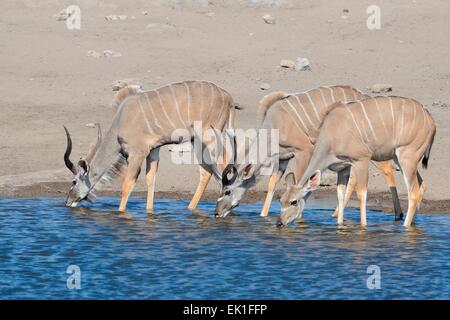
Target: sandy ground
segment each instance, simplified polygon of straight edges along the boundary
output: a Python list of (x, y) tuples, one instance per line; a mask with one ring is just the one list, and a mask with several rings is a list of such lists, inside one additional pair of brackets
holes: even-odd
[[(63, 194), (72, 177), (64, 165), (65, 138), (62, 125), (68, 125), (74, 140), (74, 159), (85, 154), (96, 133), (94, 129), (86, 127), (87, 123), (100, 122), (105, 130), (109, 126), (111, 119), (112, 84), (117, 80), (128, 79), (141, 82), (146, 90), (172, 82), (193, 79), (211, 80), (229, 91), (246, 110), (239, 111), (238, 126), (245, 128), (256, 127), (257, 103), (267, 91), (260, 90), (261, 83), (268, 82), (272, 90), (301, 91), (325, 84), (349, 84), (363, 89), (375, 83), (389, 83), (393, 85), (393, 94), (416, 98), (430, 110), (438, 125), (438, 132), (432, 152), (429, 169), (422, 174), (428, 185), (426, 199), (445, 211), (448, 202), (439, 200), (450, 199), (446, 184), (450, 179), (449, 163), (450, 81), (450, 2), (446, 0), (381, 2), (381, 30), (369, 30), (366, 26), (366, 7), (373, 3), (356, 0), (346, 1), (260, 1), (264, 5), (251, 5), (254, 1), (63, 1), (3, 0), (0, 5), (0, 68), (2, 83), (0, 87), (0, 194), (4, 196), (30, 196)], [(167, 151), (163, 151), (157, 185), (161, 196), (191, 196), (199, 179), (196, 165), (172, 165)], [(68, 30), (64, 21), (57, 21), (53, 15), (71, 4), (78, 4), (81, 9), (81, 30)], [(293, 59), (306, 56), (311, 62), (312, 71), (296, 71), (278, 67), (280, 59)], [(373, 171), (370, 177), (370, 191), (373, 198), (384, 199), (386, 187), (382, 179)], [(123, 55), (116, 58), (95, 58), (86, 56), (89, 50), (114, 50)], [(253, 191), (254, 199), (262, 198), (266, 178)], [(111, 14), (126, 15), (126, 20), (107, 21), (104, 17)], [(262, 16), (269, 12), (277, 21), (271, 25), (264, 23)], [(208, 197), (214, 197), (218, 184), (210, 183)], [(144, 185), (142, 176), (136, 190), (142, 192)], [(343, 9), (348, 9), (349, 17), (341, 18)], [(404, 194), (404, 187), (400, 182), (400, 191)]]

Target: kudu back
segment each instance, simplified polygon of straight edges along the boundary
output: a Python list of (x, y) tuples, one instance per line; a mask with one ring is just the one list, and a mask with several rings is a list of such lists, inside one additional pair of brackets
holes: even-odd
[[(82, 200), (89, 200), (91, 195), (104, 183), (109, 181), (115, 176), (119, 175), (123, 176), (121, 201), (119, 210), (124, 212), (128, 198), (139, 175), (142, 162), (146, 159), (146, 179), (148, 188), (147, 201), (147, 209), (151, 211), (153, 207), (153, 199), (155, 180), (159, 159), (159, 148), (164, 145), (191, 142), (194, 136), (193, 130), (194, 122), (201, 123), (202, 129), (212, 128), (222, 131), (228, 127), (232, 128), (235, 124), (235, 110), (237, 106), (228, 92), (209, 81), (186, 81), (168, 85), (157, 89), (143, 92), (134, 88), (122, 88), (115, 96), (113, 106), (116, 110), (110, 127), (107, 133), (102, 137), (100, 129), (97, 141), (86, 157), (75, 164), (70, 160), (72, 143), (70, 135), (66, 128), (67, 142), (67, 148), (64, 156), (65, 164), (74, 175), (73, 185), (69, 192), (66, 202), (66, 206), (77, 206)], [(209, 164), (201, 163), (200, 168), (200, 182), (189, 207), (195, 208), (213, 173), (218, 177), (217, 168)], [(190, 134), (185, 141), (173, 137), (174, 130), (183, 129)], [(208, 147), (216, 142), (212, 139), (204, 139), (202, 145)]]

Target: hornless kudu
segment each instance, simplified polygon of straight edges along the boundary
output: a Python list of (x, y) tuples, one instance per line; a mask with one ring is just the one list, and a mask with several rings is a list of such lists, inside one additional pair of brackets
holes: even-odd
[[(301, 176), (305, 169), (312, 154), (321, 123), (330, 106), (339, 101), (353, 101), (369, 97), (356, 89), (345, 85), (338, 85), (328, 87), (319, 87), (302, 93), (288, 94), (281, 92), (274, 92), (264, 97), (260, 102), (260, 109), (263, 118), (261, 128), (269, 130), (274, 129), (279, 129), (279, 151), (280, 149), (278, 168), (274, 171), (269, 180), (267, 195), (260, 216), (267, 216), (277, 183), (285, 171), (291, 159), (295, 158), (295, 176)], [(265, 159), (261, 159), (257, 164), (237, 164), (233, 167), (229, 166), (223, 171), (222, 186), (222, 191), (216, 205), (216, 216), (220, 217), (228, 214), (232, 209), (238, 205), (245, 192), (256, 183), (256, 179)], [(378, 164), (379, 168), (388, 182), (393, 198), (396, 218), (401, 219), (402, 212), (399, 203), (391, 161), (385, 161)], [(346, 199), (351, 197), (351, 192)]]
[[(202, 129), (212, 128), (223, 131), (226, 126), (235, 127), (235, 105), (230, 94), (213, 83), (205, 81), (187, 81), (171, 84), (154, 90), (143, 92), (127, 88), (120, 90), (130, 90), (129, 95), (124, 91), (116, 93), (115, 101), (120, 104), (113, 118), (112, 124), (106, 135), (102, 137), (99, 129), (96, 145), (89, 151), (86, 158), (79, 161), (77, 165), (73, 164), (69, 159), (72, 147), (71, 137), (66, 128), (67, 148), (64, 156), (65, 164), (74, 175), (73, 185), (70, 190), (66, 202), (67, 206), (75, 207), (83, 200), (89, 200), (89, 196), (104, 182), (110, 181), (112, 177), (124, 172), (121, 201), (119, 211), (125, 211), (127, 201), (139, 174), (142, 162), (146, 159), (146, 180), (148, 188), (147, 201), (147, 210), (151, 211), (153, 207), (153, 201), (155, 180), (159, 159), (159, 148), (164, 145), (182, 143), (186, 142), (172, 137), (175, 130), (180, 129), (188, 130), (190, 134), (187, 141), (193, 141), (193, 122), (201, 122)], [(200, 182), (188, 208), (195, 208), (213, 173), (217, 176), (217, 167), (212, 169), (211, 165), (202, 163), (200, 167)], [(203, 146), (211, 146), (214, 140), (204, 140)]]
[(436, 124), (429, 112), (418, 102), (412, 99), (392, 96), (393, 97), (377, 97), (349, 103), (337, 103), (325, 117), (311, 158), (306, 169), (296, 183), (294, 175), (289, 174), (287, 180), (290, 185), (281, 199), (281, 212), (278, 225), (287, 225), (302, 214), (307, 197), (319, 186), (321, 174), (327, 168), (338, 172), (338, 224), (343, 224), (344, 198), (343, 193), (349, 178), (350, 167), (356, 180), (356, 189), (360, 205), (361, 225), (366, 225), (366, 205), (368, 174), (368, 165), (370, 160), (381, 161), (394, 160), (401, 169), (408, 191), (408, 210), (403, 226), (411, 226), (416, 209), (421, 201), (426, 188), (417, 170), (418, 164), (421, 159), (423, 167), (427, 167), (428, 161), (436, 130)]

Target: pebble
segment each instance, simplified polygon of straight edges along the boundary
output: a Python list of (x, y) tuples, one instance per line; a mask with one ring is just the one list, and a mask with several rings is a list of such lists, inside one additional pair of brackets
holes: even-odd
[(267, 14), (263, 16), (263, 19), (266, 24), (275, 24), (276, 22), (275, 18), (274, 18), (269, 14)]
[(382, 93), (391, 92), (393, 88), (393, 86), (389, 84), (375, 84), (368, 88), (372, 93)]
[(86, 124), (85, 125), (85, 126), (91, 128), (95, 128), (96, 127), (95, 123), (88, 123)]
[(119, 52), (118, 52), (110, 50), (104, 50), (103, 52), (103, 56), (107, 58), (112, 57), (120, 57), (123, 55)]
[(436, 107), (447, 108), (449, 105), (440, 101), (434, 101), (432, 104), (433, 107)]
[(112, 90), (115, 91), (117, 91), (124, 87), (128, 85), (128, 81), (124, 80), (117, 80), (112, 86)]
[(349, 10), (347, 9), (343, 9), (343, 11), (341, 17), (341, 18), (346, 19), (349, 17)]
[(140, 90), (143, 90), (143, 87), (141, 82), (135, 79), (133, 79), (129, 78), (131, 79), (127, 79), (117, 80), (112, 86), (112, 91), (117, 91), (124, 87), (128, 85), (133, 85), (131, 86), (139, 87)]
[(296, 62), (292, 60), (288, 60), (284, 59), (280, 61), (280, 66), (284, 68), (294, 68), (296, 63), (294, 63)]
[(298, 57), (296, 60), (294, 68), (298, 71), (311, 71), (311, 68), (309, 60), (306, 58)]
[(263, 83), (260, 85), (260, 89), (264, 91), (269, 90), (271, 89), (271, 85), (267, 83)]
[(53, 15), (55, 16), (57, 21), (65, 21), (70, 17), (71, 13), (69, 12), (65, 9), (64, 9), (59, 12), (60, 13)]
[(98, 52), (94, 50), (89, 50), (86, 55), (89, 57), (96, 58), (100, 58), (101, 56), (102, 55)]
[(107, 21), (122, 20), (126, 20), (127, 18), (127, 16), (125, 15), (107, 15), (109, 16), (105, 16), (105, 18)]

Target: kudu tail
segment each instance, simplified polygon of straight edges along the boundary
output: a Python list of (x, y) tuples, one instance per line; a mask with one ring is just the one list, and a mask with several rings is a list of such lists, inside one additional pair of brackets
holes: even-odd
[(436, 129), (434, 129), (434, 131), (431, 136), (430, 140), (423, 157), (422, 160), (422, 165), (423, 169), (427, 169), (428, 167), (428, 161), (430, 156), (432, 145), (433, 145), (436, 132)]
[(231, 104), (231, 106), (226, 126), (227, 129), (235, 129), (236, 127), (236, 110), (243, 110), (244, 108), (239, 105), (239, 104), (232, 101)]
[(140, 93), (144, 92), (141, 85), (126, 85), (117, 91), (114, 95), (112, 106), (113, 112), (116, 113), (119, 107), (124, 100), (130, 96)]

